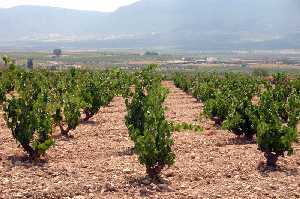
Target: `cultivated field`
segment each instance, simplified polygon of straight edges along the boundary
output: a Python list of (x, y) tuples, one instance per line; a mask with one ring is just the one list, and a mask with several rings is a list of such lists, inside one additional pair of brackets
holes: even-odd
[(156, 54), (147, 55), (145, 50), (135, 50), (125, 49), (106, 50), (104, 49), (100, 51), (93, 50), (87, 51), (74, 51), (62, 50), (62, 54), (59, 56), (54, 55), (51, 51), (29, 52), (2, 52), (15, 59), (17, 64), (26, 67), (28, 59), (33, 59), (33, 68), (62, 69), (66, 69), (74, 67), (85, 69), (103, 69), (116, 67), (126, 69), (136, 69), (148, 64), (159, 64), (163, 70), (171, 72), (176, 71), (223, 71), (246, 72), (248, 73), (256, 69), (263, 69), (271, 73), (279, 71), (285, 71), (293, 73), (299, 73), (300, 65), (299, 51), (295, 54), (291, 53), (277, 52), (272, 53), (270, 52), (246, 53), (230, 52), (205, 52), (199, 53), (195, 52), (191, 53), (181, 52), (173, 52), (163, 51)]
[(295, 74), (275, 73), (269, 74), (262, 70), (258, 70), (252, 73), (212, 72), (189, 73), (185, 72), (164, 73), (158, 65), (151, 65), (134, 70), (111, 69), (107, 70), (81, 70), (77, 68), (66, 70), (58, 70), (26, 69), (15, 64), (14, 60), (7, 56), (2, 56), (6, 69), (0, 72), (0, 101), (1, 105), (0, 124), (0, 199), (25, 198), (63, 198), (67, 199), (118, 198), (293, 198), (300, 198), (300, 155), (299, 132), (300, 104), (300, 77)]
[(124, 119), (126, 109), (123, 98), (116, 96), (109, 105), (101, 109), (89, 122), (80, 124), (78, 128), (71, 133), (75, 137), (70, 139), (58, 138), (54, 147), (49, 150), (45, 158), (34, 163), (24, 159), (24, 152), (17, 145), (1, 118), (0, 162), (0, 198), (75, 198), (79, 199), (88, 198), (229, 198), (300, 198), (300, 144), (295, 144), (295, 155), (285, 158), (281, 158), (278, 163), (279, 169), (275, 171), (268, 170), (263, 163), (265, 161), (262, 153), (258, 151), (255, 143), (248, 143), (228, 132), (216, 129), (212, 121), (199, 116), (203, 106), (192, 97), (174, 86), (173, 82), (163, 82), (164, 86), (168, 88), (170, 92), (165, 102), (167, 109), (166, 115), (168, 120), (198, 124), (206, 129), (201, 133), (189, 131), (175, 132), (173, 136), (175, 143), (173, 147), (176, 155), (176, 161), (174, 165), (164, 170), (162, 174), (163, 182), (153, 184), (145, 175), (145, 169), (138, 162), (137, 156), (132, 153), (131, 149), (133, 145), (129, 138)]

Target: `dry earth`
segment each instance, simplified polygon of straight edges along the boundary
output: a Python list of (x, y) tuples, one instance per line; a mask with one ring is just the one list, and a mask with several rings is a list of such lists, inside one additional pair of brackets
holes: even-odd
[(247, 143), (225, 131), (217, 130), (212, 126), (212, 122), (199, 116), (203, 106), (194, 99), (175, 87), (171, 82), (164, 82), (164, 86), (171, 90), (165, 104), (168, 109), (166, 115), (169, 120), (180, 122), (185, 122), (204, 125), (205, 129), (204, 133), (186, 132), (174, 132), (174, 150), (177, 156), (175, 165), (165, 169), (162, 176), (164, 180), (159, 183), (151, 183), (145, 176), (145, 168), (138, 163), (137, 155), (132, 155), (132, 143), (129, 139), (124, 120), (126, 112), (123, 98), (116, 97), (110, 105), (104, 108), (89, 122), (81, 125), (73, 132), (74, 138), (69, 140), (58, 138), (54, 147), (50, 149), (44, 161), (33, 163), (26, 160), (22, 151), (11, 137), (9, 130), (5, 126), (5, 122), (1, 118), (0, 149), (0, 199), (16, 198), (74, 198), (78, 199), (99, 198), (198, 198), (300, 198), (300, 144), (295, 145), (296, 154), (290, 157), (280, 159), (278, 171), (270, 171), (263, 165), (264, 157), (257, 149), (255, 144)]

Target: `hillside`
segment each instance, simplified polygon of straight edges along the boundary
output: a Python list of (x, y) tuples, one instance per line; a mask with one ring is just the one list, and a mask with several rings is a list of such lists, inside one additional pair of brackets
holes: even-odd
[(58, 8), (34, 6), (22, 6), (9, 9), (0, 9), (0, 22), (6, 26), (0, 30), (1, 43), (18, 40), (20, 45), (29, 45), (37, 46), (40, 41), (44, 41), (43, 45), (48, 46), (59, 40), (61, 46), (80, 48), (123, 47), (127, 48), (138, 47), (156, 47), (161, 46), (173, 48), (194, 49), (229, 49), (252, 48), (300, 48), (300, 12), (299, 14), (300, 4), (298, 0), (255, 0), (251, 1), (245, 0), (230, 0), (226, 1), (218, 0), (143, 0), (134, 4), (123, 7), (112, 13), (106, 13), (70, 10)]

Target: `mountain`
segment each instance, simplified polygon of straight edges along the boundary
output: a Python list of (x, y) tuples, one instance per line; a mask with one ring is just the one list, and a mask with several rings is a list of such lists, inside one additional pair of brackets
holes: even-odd
[(79, 11), (71, 10), (60, 8), (37, 6), (19, 6), (14, 8), (6, 9), (0, 9), (0, 22), (2, 25), (0, 32), (1, 41), (13, 40), (25, 38), (31, 39), (36, 36), (40, 35), (41, 36), (47, 37), (47, 35), (54, 35), (56, 34), (61, 35), (84, 34), (95, 32), (95, 27), (90, 25), (97, 23), (99, 19), (100, 19), (106, 15), (105, 13), (95, 12)]
[(196, 50), (261, 49), (300, 48), (300, 0), (294, 0), (187, 0), (142, 0), (136, 3), (123, 7), (112, 13), (106, 13), (86, 11), (78, 11), (59, 8), (35, 6), (23, 6), (7, 9), (0, 9), (0, 23), (5, 24), (0, 30), (0, 45), (22, 45), (41, 48), (48, 46), (62, 46), (68, 48), (137, 48), (158, 47), (188, 49)]

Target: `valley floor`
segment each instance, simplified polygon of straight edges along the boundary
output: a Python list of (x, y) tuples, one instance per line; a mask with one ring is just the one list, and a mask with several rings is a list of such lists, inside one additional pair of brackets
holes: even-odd
[(300, 197), (300, 144), (295, 145), (295, 155), (280, 159), (278, 163), (280, 168), (276, 171), (269, 171), (264, 165), (264, 158), (262, 153), (258, 151), (256, 143), (247, 143), (226, 131), (216, 129), (210, 121), (201, 116), (202, 105), (193, 98), (174, 86), (173, 82), (163, 82), (164, 86), (170, 89), (170, 93), (165, 103), (167, 110), (166, 116), (170, 120), (198, 124), (204, 127), (204, 132), (198, 133), (189, 131), (183, 132), (174, 132), (174, 149), (176, 156), (176, 163), (163, 171), (162, 177), (164, 182), (153, 184), (145, 176), (145, 168), (138, 163), (138, 158), (132, 152), (133, 143), (130, 141), (124, 119), (126, 112), (124, 100), (120, 97), (116, 97), (108, 107), (102, 108), (100, 112), (87, 123), (82, 124), (73, 132), (74, 138), (67, 140), (62, 138), (58, 138), (54, 147), (49, 150), (45, 159), (34, 164), (24, 159), (24, 154), (13, 139), (2, 118), (0, 122), (0, 198), (6, 199), (19, 198), (53, 198), (77, 199), (110, 198), (114, 199), (125, 198), (195, 198), (284, 198), (292, 199)]

